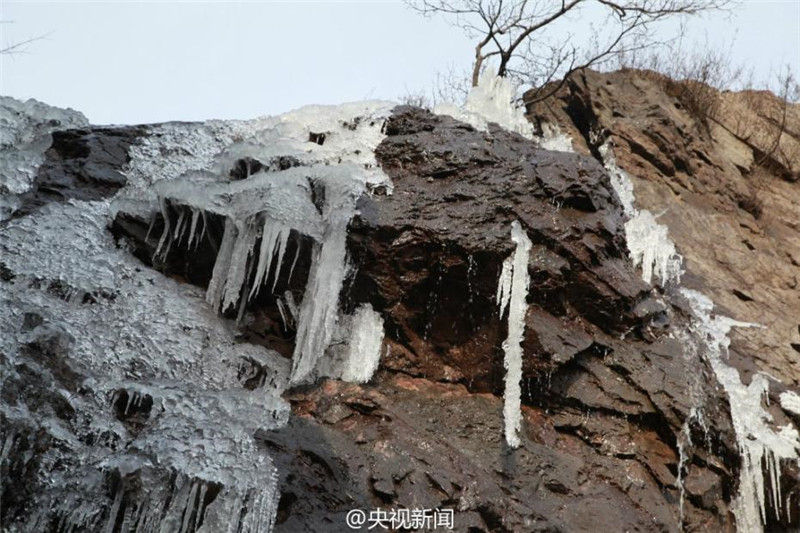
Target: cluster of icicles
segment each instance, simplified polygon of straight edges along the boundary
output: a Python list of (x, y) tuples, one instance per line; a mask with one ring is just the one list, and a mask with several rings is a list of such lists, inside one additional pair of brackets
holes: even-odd
[[(339, 316), (339, 299), (343, 283), (349, 270), (346, 242), (348, 225), (355, 212), (356, 200), (366, 192), (364, 168), (349, 164), (336, 165), (296, 168), (279, 171), (261, 172), (240, 181), (198, 181), (190, 176), (163, 183), (158, 189), (164, 228), (155, 253), (165, 257), (173, 242), (196, 247), (208, 225), (206, 211), (224, 217), (224, 229), (206, 295), (207, 302), (222, 313), (235, 307), (240, 320), (249, 302), (265, 289), (274, 292), (284, 272), (291, 279), (298, 261), (303, 236), (311, 239), (311, 263), (304, 294), (299, 306), (295, 305), (290, 293), (286, 293), (284, 303), (277, 297), (278, 307), (286, 323), (289, 318), (297, 325), (290, 384), (302, 383), (313, 371), (345, 321), (350, 325), (350, 345), (358, 344), (366, 351), (350, 352), (358, 361), (344, 361), (335, 374), (355, 375), (349, 368), (373, 368), (377, 366), (383, 334), (382, 319), (368, 306), (361, 306), (373, 313), (369, 320), (346, 320)], [(286, 253), (291, 237), (297, 241), (291, 263)], [(366, 343), (359, 328), (368, 328), (370, 340)], [(358, 381), (366, 381), (372, 376), (358, 373)], [(315, 196), (323, 198), (321, 207), (314, 203)]]
[[(633, 265), (641, 267), (643, 280), (649, 283), (657, 276), (661, 285), (673, 293), (689, 300), (694, 319), (685, 338), (696, 346), (687, 346), (688, 351), (698, 353), (706, 359), (728, 396), (731, 416), (742, 461), (739, 473), (739, 493), (732, 505), (739, 531), (754, 532), (762, 531), (767, 521), (767, 498), (765, 490), (765, 474), (769, 481), (774, 517), (780, 517), (783, 505), (780, 487), (781, 461), (787, 460), (798, 461), (800, 446), (800, 435), (796, 429), (788, 425), (775, 429), (771, 414), (762, 407), (762, 402), (768, 399), (769, 384), (765, 375), (756, 372), (748, 386), (742, 382), (738, 370), (724, 361), (730, 341), (729, 332), (734, 327), (761, 327), (756, 324), (742, 322), (714, 313), (712, 301), (701, 293), (680, 287), (682, 260), (669, 236), (667, 227), (656, 222), (656, 218), (648, 211), (635, 209), (633, 185), (627, 173), (617, 166), (610, 146), (606, 144), (600, 148), (612, 186), (620, 199), (628, 219), (625, 227), (627, 244)], [(678, 441), (681, 458), (678, 475), (681, 495), (681, 520), (683, 520), (683, 501), (682, 470), (688, 460), (686, 446), (692, 446), (689, 427), (692, 420), (702, 418), (702, 405), (691, 410)], [(795, 393), (784, 393), (781, 397), (781, 405), (789, 411), (800, 406)]]
[[(647, 284), (655, 279), (689, 301), (694, 317), (687, 339), (698, 345), (692, 347), (708, 361), (717, 379), (728, 395), (734, 428), (742, 460), (739, 477), (739, 493), (733, 505), (739, 531), (756, 532), (763, 530), (768, 514), (765, 476), (769, 481), (773, 515), (779, 518), (784, 508), (780, 486), (781, 462), (785, 460), (797, 461), (800, 448), (800, 433), (788, 425), (775, 429), (772, 417), (761, 405), (768, 395), (769, 385), (764, 374), (755, 374), (749, 385), (742, 383), (738, 370), (724, 362), (729, 343), (729, 332), (732, 327), (759, 327), (755, 324), (741, 322), (713, 313), (713, 304), (705, 295), (679, 287), (683, 261), (669, 237), (666, 226), (660, 225), (649, 211), (635, 209), (633, 185), (628, 175), (616, 165), (610, 148), (605, 144), (601, 150), (614, 189), (620, 199), (628, 219), (625, 227), (627, 243), (632, 262), (642, 270), (642, 278)], [(521, 425), (520, 381), (522, 376), (522, 348), (529, 281), (527, 267), (531, 242), (516, 220), (511, 226), (511, 237), (517, 249), (504, 262), (498, 283), (497, 300), (501, 316), (508, 312), (508, 336), (503, 344), (505, 369), (504, 418), (506, 443), (513, 448), (520, 446), (519, 432)], [(692, 446), (688, 423), (702, 417), (702, 406), (692, 409), (679, 440), (681, 459), (678, 475), (681, 495), (681, 522), (683, 518), (683, 498), (682, 475), (688, 459), (686, 446)], [(780, 397), (782, 408), (800, 414), (800, 396), (786, 391)]]

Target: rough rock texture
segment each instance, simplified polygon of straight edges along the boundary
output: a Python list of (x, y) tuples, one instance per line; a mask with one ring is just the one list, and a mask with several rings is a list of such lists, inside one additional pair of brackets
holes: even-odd
[[(385, 318), (386, 352), (373, 385), (358, 386), (332, 382), (288, 393), (296, 416), (286, 429), (263, 434), (263, 442), (277, 458), (284, 485), (277, 526), (287, 531), (330, 529), (352, 506), (457, 506), (461, 531), (588, 530), (602, 508), (617, 510), (605, 519), (610, 530), (678, 530), (680, 521), (677, 435), (701, 395), (707, 408), (709, 429), (693, 428), (697, 442), (709, 442), (688, 471), (684, 510), (688, 530), (729, 527), (728, 503), (733, 493), (731, 474), (738, 462), (723, 393), (713, 387), (705, 391), (710, 371), (700, 359), (686, 356), (680, 342), (669, 333), (685, 320), (685, 310), (667, 302), (644, 283), (626, 258), (622, 210), (602, 166), (591, 157), (540, 150), (523, 137), (496, 128), (485, 133), (452, 119), (413, 108), (398, 108), (385, 125), (387, 136), (375, 152), (379, 163), (395, 184), (393, 195), (362, 196), (347, 239), (354, 273), (346, 283), (342, 303), (345, 312), (366, 301)], [(502, 442), (502, 341), (507, 334), (495, 301), (501, 264), (513, 249), (509, 227), (518, 219), (532, 241), (529, 304), (524, 342), (523, 401), (525, 408), (522, 449), (512, 451)], [(196, 283), (207, 283), (212, 249), (174, 250), (157, 267), (183, 277), (190, 265), (206, 264), (204, 276), (186, 276)], [(143, 260), (152, 253), (144, 239), (147, 221), (121, 211), (115, 223), (115, 230), (131, 239)], [(251, 313), (276, 317), (275, 303), (266, 298), (251, 305)], [(453, 435), (463, 435), (464, 445), (453, 445)]]
[[(774, 376), (787, 385), (800, 385), (800, 237), (800, 196), (797, 182), (800, 117), (800, 104), (788, 105), (783, 135), (778, 136), (783, 109), (770, 93), (717, 93), (713, 113), (703, 121), (692, 115), (657, 77), (647, 73), (630, 71), (607, 74), (588, 72), (576, 77), (555, 97), (529, 110), (534, 120), (556, 121), (564, 132), (571, 134), (576, 150), (589, 154), (605, 141), (611, 142), (618, 165), (631, 175), (638, 205), (658, 214), (685, 259), (686, 284), (703, 291), (732, 318), (767, 326), (762, 329), (744, 329), (734, 333), (730, 355), (744, 371), (754, 367)], [(779, 141), (772, 157), (763, 157)]]
[[(713, 125), (702, 129), (654, 79), (632, 73), (587, 74), (574, 80), (552, 100), (530, 111), (532, 119), (553, 121), (573, 137), (579, 155), (540, 150), (529, 140), (492, 126), (484, 133), (454, 119), (400, 106), (385, 124), (386, 137), (376, 151), (376, 160), (393, 181), (393, 193), (363, 195), (346, 241), (352, 267), (339, 303), (346, 313), (367, 302), (384, 318), (385, 338), (380, 368), (369, 384), (357, 385), (327, 378), (285, 392), (293, 412), (286, 427), (255, 431), (257, 447), (271, 456), (281, 480), (276, 531), (345, 531), (344, 516), (351, 508), (454, 508), (457, 531), (732, 531), (736, 525), (731, 510), (740, 464), (726, 396), (704, 359), (686, 351), (687, 304), (644, 283), (627, 258), (622, 208), (597, 157), (600, 143), (611, 140), (620, 166), (632, 173), (638, 205), (658, 213), (686, 259), (687, 285), (708, 293), (729, 316), (770, 326), (734, 333), (730, 359), (745, 375), (759, 367), (796, 386), (799, 343), (797, 281), (800, 259), (795, 218), (800, 212), (790, 166), (779, 175), (750, 145)], [(130, 127), (59, 131), (39, 171), (38, 192), (26, 206), (33, 213), (62, 198), (100, 198), (112, 193), (127, 159), (129, 146), (150, 130)], [(518, 220), (533, 244), (529, 265), (530, 285), (524, 342), (522, 447), (510, 450), (502, 438), (503, 341), (508, 333), (495, 301), (501, 264), (512, 253), (511, 222)], [(146, 237), (151, 220), (145, 213), (121, 209), (110, 228), (128, 252), (182, 284), (207, 285), (223, 223), (209, 216), (209, 240), (190, 250), (175, 245), (166, 257), (153, 261), (154, 242)], [(295, 340), (281, 323), (275, 299), (261, 296), (251, 303), (235, 334), (236, 342), (264, 345), (289, 358)], [(74, 372), (58, 365), (59, 339), (43, 337), (25, 357), (42, 359), (67, 390), (78, 389)], [(785, 466), (781, 483), (793, 517), (800, 516), (796, 469)], [(24, 512), (27, 493), (9, 491), (3, 483), (2, 516)], [(294, 281), (279, 289), (302, 294), (310, 259), (301, 252)], [(56, 417), (71, 417), (58, 394), (45, 390)], [(680, 443), (685, 431), (697, 445), (685, 464)], [(249, 389), (261, 379), (256, 368), (237, 377)], [(35, 377), (17, 381), (31, 399), (37, 391)], [(691, 410), (702, 403), (705, 419), (687, 424)], [(9, 284), (16, 274), (0, 263), (0, 279)], [(751, 214), (753, 197), (764, 206), (758, 218)], [(796, 527), (771, 518), (768, 529)], [(781, 421), (775, 386), (771, 408)], [(11, 473), (23, 480), (30, 472)], [(158, 219), (150, 230), (159, 234)]]

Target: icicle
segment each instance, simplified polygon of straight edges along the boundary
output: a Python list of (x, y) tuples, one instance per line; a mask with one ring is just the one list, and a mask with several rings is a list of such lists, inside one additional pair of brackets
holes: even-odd
[(192, 531), (197, 531), (199, 527), (204, 511), (203, 505), (205, 500), (205, 496), (207, 491), (208, 484), (203, 481), (200, 485), (200, 490), (198, 498), (198, 504), (194, 527), (193, 527)]
[(201, 509), (195, 503), (197, 498), (198, 484), (197, 480), (191, 483), (191, 488), (185, 506), (182, 523), (180, 529), (180, 533), (192, 531), (189, 528), (193, 512), (200, 513)]
[(311, 371), (329, 343), (336, 320), (338, 308), (339, 296), (346, 272), (346, 230), (349, 219), (341, 217), (333, 226), (329, 227), (321, 244), (315, 242), (311, 269), (300, 309), (290, 383), (296, 384), (303, 380)]
[(624, 213), (628, 218), (625, 227), (627, 245), (634, 267), (641, 267), (643, 281), (650, 284), (657, 275), (662, 287), (671, 282), (679, 283), (682, 272), (682, 257), (677, 252), (673, 242), (669, 239), (667, 227), (657, 223), (655, 215), (645, 210), (637, 210), (634, 205), (634, 196), (633, 185), (627, 173), (617, 166), (614, 156), (608, 144), (604, 144), (599, 149), (609, 176), (610, 182), (622, 205)]
[(300, 253), (302, 239), (299, 236), (297, 239), (297, 244), (295, 254), (290, 270), (289, 275), (287, 279), (287, 285), (290, 284), (296, 264), (298, 260)]
[(241, 294), (242, 288), (245, 283), (247, 262), (248, 257), (251, 253), (255, 243), (257, 232), (254, 224), (244, 223), (237, 234), (237, 238), (232, 250), (230, 263), (223, 291), (221, 309), (224, 310), (237, 303), (241, 295), (244, 300), (245, 296)]
[(211, 279), (206, 292), (206, 301), (216, 309), (220, 306), (223, 290), (231, 262), (231, 256), (236, 238), (237, 230), (235, 225), (232, 220), (226, 218), (222, 241), (213, 270)]
[(192, 242), (196, 236), (196, 230), (199, 217), (199, 210), (190, 207), (192, 214), (190, 226), (189, 237), (187, 243), (187, 248), (191, 248)]
[(384, 333), (383, 326), (383, 319), (380, 314), (373, 310), (371, 304), (362, 304), (356, 311), (352, 320), (349, 346), (341, 378), (342, 380), (360, 383), (367, 383), (372, 377), (379, 364)]
[(207, 217), (205, 211), (200, 210), (203, 223), (203, 228), (195, 246), (196, 247), (198, 247), (200, 243), (205, 236), (207, 230), (208, 224)]
[(251, 299), (260, 292), (261, 284), (266, 284), (272, 271), (272, 265), (275, 264), (272, 291), (274, 291), (278, 281), (287, 241), (291, 231), (268, 218), (264, 222), (261, 245), (259, 252), (259, 260), (253, 285), (247, 298)]
[(288, 324), (286, 315), (285, 306), (280, 297), (276, 302), (281, 318), (283, 326), (284, 331), (288, 330)]
[(685, 516), (685, 494), (684, 471), (687, 467), (687, 463), (689, 458), (687, 451), (693, 444), (691, 438), (690, 423), (694, 416), (695, 409), (692, 409), (689, 415), (684, 422), (680, 434), (677, 439), (677, 443), (679, 454), (679, 461), (676, 479), (679, 491), (679, 514), (681, 527), (683, 527)]
[(518, 434), (521, 428), (521, 406), (522, 348), (527, 310), (527, 299), (529, 284), (528, 262), (532, 243), (518, 221), (513, 221), (511, 231), (512, 241), (516, 243), (516, 249), (513, 255), (504, 261), (503, 268), (498, 284), (497, 300), (500, 305), (501, 316), (508, 305), (508, 338), (503, 342), (504, 358), (504, 366), (506, 370), (504, 400), (505, 439), (508, 445), (513, 448), (519, 447), (520, 443)]
[(627, 243), (633, 265), (642, 269), (642, 279), (649, 284), (656, 275), (660, 280), (662, 286), (671, 281), (680, 282), (682, 259), (668, 235), (667, 227), (657, 223), (651, 212), (642, 210), (637, 212), (625, 225)]
[[(239, 309), (237, 315), (237, 324), (241, 323), (246, 310), (246, 305), (249, 300), (247, 296), (248, 291), (246, 285), (239, 300)], [(247, 259), (247, 268), (244, 280), (246, 281), (252, 278), (252, 274), (256, 260)], [(250, 249), (252, 253), (255, 242), (255, 235), (254, 234)]]
[(155, 225), (155, 223), (157, 219), (157, 217), (155, 213), (154, 212), (151, 216), (150, 224), (149, 224), (147, 233), (146, 234), (144, 241), (145, 243), (149, 242), (149, 238), (152, 231)]
[(181, 234), (183, 227), (185, 216), (185, 209), (181, 208), (178, 208), (179, 212), (179, 216), (176, 225), (172, 240), (179, 243)]
[[(168, 240), (168, 236), (170, 231), (170, 220), (168, 208), (166, 203), (166, 199), (160, 197), (159, 202), (164, 222), (164, 227), (158, 244), (155, 252), (154, 257), (158, 256), (164, 245)], [(166, 256), (166, 251), (164, 255)]]
[(513, 260), (514, 256), (512, 255), (504, 260), (498, 284), (496, 302), (499, 306), (499, 311), (501, 318), (503, 316), (508, 305), (511, 293), (511, 289), (513, 265)]
[(272, 290), (274, 294), (274, 292), (278, 282), (282, 263), (284, 254), (289, 236), (289, 229), (281, 228), (278, 233), (277, 238), (279, 244), (277, 261), (275, 269), (274, 280)]
[(289, 311), (292, 319), (295, 323), (297, 321), (298, 313), (298, 309), (294, 299), (294, 296), (290, 290), (286, 290), (284, 293), (284, 300)]
[(121, 506), (122, 498), (124, 491), (121, 485), (117, 490), (111, 509), (109, 513), (109, 517), (105, 529), (107, 533), (113, 533), (120, 507)]

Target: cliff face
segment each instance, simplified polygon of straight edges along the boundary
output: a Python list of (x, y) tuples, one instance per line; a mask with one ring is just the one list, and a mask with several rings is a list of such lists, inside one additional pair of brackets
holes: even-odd
[[(13, 530), (75, 528), (217, 530), (232, 524), (245, 531), (342, 531), (351, 508), (453, 508), (457, 531), (691, 531), (795, 528), (800, 515), (794, 447), (800, 410), (798, 391), (800, 250), (797, 184), (798, 109), (789, 107), (780, 139), (772, 136), (780, 106), (767, 95), (722, 94), (713, 121), (699, 124), (664, 81), (638, 72), (586, 73), (528, 112), (534, 125), (557, 124), (578, 153), (556, 152), (489, 122), (486, 130), (416, 108), (375, 104), (301, 110), (275, 120), (56, 130), (48, 139), (32, 185), (14, 192), (12, 217), (0, 226), (3, 347), (1, 521)], [(511, 229), (517, 222), (530, 242), (523, 341), (520, 447), (510, 448), (504, 438), (504, 347), (512, 325), (497, 303), (505, 261), (516, 252)], [(355, 383), (339, 365), (368, 364), (380, 356), (378, 369), (367, 383)], [(381, 322), (375, 355), (372, 329), (357, 325), (373, 312)], [(640, 266), (671, 273), (644, 277), (628, 256), (638, 248)], [(683, 259), (683, 275), (677, 283), (676, 254), (665, 243), (667, 232)], [(318, 356), (307, 376), (296, 362)]]
[(663, 81), (650, 73), (626, 72), (603, 74), (588, 72), (573, 81), (553, 98), (529, 110), (534, 120), (552, 120), (572, 137), (576, 151), (589, 154), (605, 143), (612, 145), (618, 165), (631, 175), (638, 205), (657, 214), (684, 257), (685, 284), (706, 293), (724, 313), (743, 321), (763, 324), (765, 328), (742, 330), (733, 334), (730, 355), (745, 372), (761, 371), (772, 375), (787, 386), (796, 386), (800, 375), (798, 269), (800, 258), (798, 180), (800, 176), (800, 106), (791, 104), (785, 108), (771, 93), (715, 93), (706, 99), (710, 108), (704, 123), (693, 116)]

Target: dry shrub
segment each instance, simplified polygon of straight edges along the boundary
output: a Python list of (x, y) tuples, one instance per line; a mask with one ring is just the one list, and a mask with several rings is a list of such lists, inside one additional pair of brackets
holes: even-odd
[(733, 80), (741, 77), (742, 70), (731, 67), (730, 53), (723, 49), (702, 48), (700, 52), (694, 51), (688, 52), (683, 49), (682, 40), (671, 46), (666, 46), (651, 52), (645, 57), (627, 56), (621, 62), (621, 67), (626, 68), (643, 69), (646, 76), (660, 84), (667, 94), (677, 99), (681, 107), (701, 126), (708, 130), (709, 121), (716, 118), (720, 105), (720, 91), (731, 87)]

